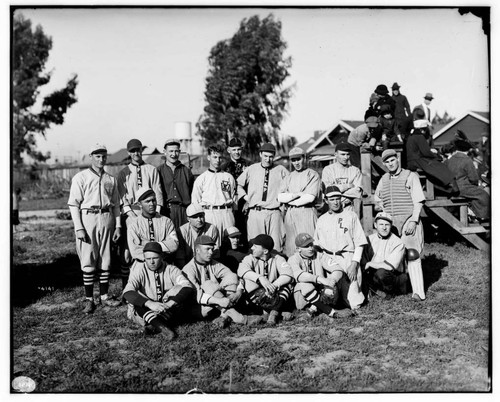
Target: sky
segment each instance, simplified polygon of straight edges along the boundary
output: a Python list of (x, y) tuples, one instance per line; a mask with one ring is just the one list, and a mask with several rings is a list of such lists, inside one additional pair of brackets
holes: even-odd
[(63, 86), (73, 73), (78, 73), (77, 102), (67, 113), (64, 125), (51, 128), (38, 142), (40, 151), (51, 151), (53, 158), (82, 157), (93, 143), (103, 142), (111, 153), (123, 147), (130, 138), (139, 138), (146, 146), (162, 148), (165, 139), (174, 136), (175, 121), (190, 121), (195, 135), (195, 124), (203, 112), (205, 83), (210, 49), (220, 40), (229, 39), (237, 30), (241, 20), (257, 14), (263, 18), (272, 12), (282, 24), (282, 36), (288, 45), (285, 55), (292, 57), (292, 68), (285, 86), (295, 85), (287, 115), (281, 127), (281, 134), (294, 136), (301, 142), (309, 138), (315, 130), (327, 130), (341, 119), (362, 120), (370, 95), (378, 84), (390, 85), (398, 81), (412, 108), (422, 102), (425, 93), (430, 92), (435, 96), (430, 109), (442, 115), (445, 110), (455, 118), (469, 110), (489, 111), (489, 86), (487, 40), (482, 31), (480, 19), (470, 14), (461, 16), (456, 9), (407, 9), (277, 8), (273, 9), (253, 8), (79, 9), (25, 9), (21, 11), (34, 25), (41, 24), (46, 34), (52, 36), (53, 46), (45, 69), (52, 70), (52, 81), (40, 90), (43, 95)]

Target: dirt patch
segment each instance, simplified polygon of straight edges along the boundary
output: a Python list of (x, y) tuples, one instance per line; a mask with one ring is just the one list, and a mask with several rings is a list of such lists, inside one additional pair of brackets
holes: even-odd
[(165, 377), (157, 386), (163, 389), (166, 388), (168, 391), (168, 388), (170, 388), (176, 385), (179, 381), (177, 378), (173, 377)]
[(292, 351), (290, 352), (299, 351), (307, 351), (311, 349), (312, 348), (308, 345), (303, 343), (286, 343), (282, 345), (282, 349), (285, 351)]
[(477, 320), (465, 320), (458, 317), (455, 317), (451, 319), (445, 319), (438, 321), (438, 323), (447, 327), (448, 328), (452, 328), (471, 327), (475, 327), (477, 324)]
[(446, 337), (442, 337), (436, 336), (430, 333), (426, 333), (424, 337), (417, 338), (417, 340), (419, 340), (425, 344), (426, 345), (434, 344), (437, 345), (446, 344), (450, 342), (452, 338)]
[(259, 330), (254, 334), (249, 336), (233, 337), (227, 338), (230, 340), (237, 343), (241, 343), (243, 342), (248, 343), (257, 340), (261, 339), (265, 339), (279, 341), (283, 342), (289, 339), (290, 334), (288, 331), (272, 328), (267, 328)]
[(328, 336), (332, 337), (337, 338), (341, 336), (341, 331), (340, 331), (336, 329), (330, 329), (328, 332)]
[(336, 351), (327, 353), (323, 355), (316, 356), (313, 358), (311, 358), (313, 365), (309, 367), (304, 368), (304, 374), (310, 376), (314, 376), (318, 372), (325, 368), (331, 363), (332, 363), (338, 359), (343, 356), (349, 355), (349, 352), (345, 350), (338, 350)]
[(52, 304), (48, 305), (48, 304), (37, 303), (32, 305), (31, 307), (36, 310), (39, 311), (51, 311), (60, 309), (64, 309), (75, 308), (77, 303), (73, 302), (62, 302), (64, 303), (56, 304)]

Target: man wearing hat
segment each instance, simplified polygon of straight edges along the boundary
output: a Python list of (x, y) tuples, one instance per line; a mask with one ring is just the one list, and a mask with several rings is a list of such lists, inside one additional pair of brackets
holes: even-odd
[(394, 117), (398, 126), (399, 130), (403, 133), (403, 136), (407, 136), (409, 133), (409, 124), (412, 118), (412, 113), (410, 105), (406, 96), (400, 93), (400, 85), (396, 82), (391, 86), (392, 92), (392, 98), (395, 102)]
[(322, 181), (325, 187), (336, 186), (341, 192), (343, 197), (342, 200), (344, 209), (353, 210), (359, 215), (362, 190), (362, 175), (360, 169), (350, 164), (350, 156), (352, 148), (347, 142), (341, 142), (336, 145), (335, 156), (335, 162), (325, 167), (322, 173)]
[(119, 240), (121, 231), (120, 212), (120, 199), (116, 179), (104, 170), (107, 159), (107, 150), (104, 145), (96, 144), (90, 150), (91, 167), (76, 174), (72, 179), (68, 203), (76, 234), (76, 249), (80, 260), (83, 277), (85, 293), (85, 301), (84, 312), (88, 314), (93, 313), (96, 307), (93, 297), (94, 281), (94, 275), (98, 271), (100, 298), (98, 302), (104, 305), (115, 307), (121, 303), (108, 296), (111, 256), (111, 241), (115, 242)]
[(195, 180), (190, 168), (186, 166), (179, 161), (180, 153), (180, 142), (175, 139), (169, 139), (165, 142), (164, 151), (166, 162), (157, 168), (159, 173), (163, 197), (163, 203), (162, 214), (171, 218), (176, 228), (187, 222), (186, 210), (187, 206), (191, 204), (191, 197), (194, 181)]
[(274, 145), (270, 143), (266, 143), (261, 146), (259, 154), (261, 161), (250, 166), (237, 178), (238, 188), (238, 197), (246, 202), (242, 212), (248, 212), (247, 227), (248, 238), (252, 238), (260, 234), (267, 234), (273, 238), (275, 249), (280, 252), (283, 250), (285, 234), (282, 213), (280, 209), (280, 203), (277, 198), (282, 182), (289, 175), (289, 171), (284, 167), (280, 165), (274, 165), (274, 158), (276, 153), (276, 149)]
[(218, 326), (224, 328), (232, 321), (235, 323), (245, 325), (253, 325), (262, 322), (262, 317), (258, 316), (250, 316), (244, 315), (237, 311), (234, 307), (238, 302), (243, 294), (243, 288), (236, 274), (232, 272), (229, 268), (218, 262), (213, 260), (215, 242), (210, 236), (202, 235), (196, 239), (194, 247), (194, 257), (183, 269), (183, 271), (196, 288), (196, 305), (195, 309), (197, 317), (204, 318), (216, 309), (220, 311), (220, 316), (213, 322)]
[[(312, 317), (321, 312), (331, 318), (335, 318), (348, 317), (354, 315), (350, 309), (345, 309), (333, 308), (341, 305), (343, 301), (342, 297), (346, 297), (349, 285), (345, 273), (339, 269), (338, 265), (330, 263), (331, 259), (328, 254), (319, 252), (314, 246), (314, 239), (309, 233), (299, 233), (295, 238), (296, 252), (287, 260), (292, 269), (294, 278), (296, 282), (293, 293), (297, 309), (304, 310)], [(343, 304), (350, 305), (346, 299)]]
[(453, 174), (459, 188), (460, 196), (470, 199), (470, 207), (476, 216), (480, 221), (484, 221), (490, 219), (490, 196), (484, 189), (479, 186), (479, 176), (472, 160), (468, 155), (468, 151), (473, 147), (470, 143), (462, 139), (454, 140), (455, 150), (450, 158), (443, 162)]
[(407, 249), (413, 249), (412, 258), (408, 260), (408, 271), (413, 293), (412, 298), (416, 301), (425, 300), (425, 294), (421, 261), (424, 243), (423, 228), (420, 218), (420, 213), (425, 201), (425, 196), (418, 175), (414, 172), (401, 168), (397, 153), (394, 149), (387, 149), (382, 154), (382, 160), (388, 170), (379, 181), (374, 196), (378, 209), (392, 215), (392, 224)]
[(389, 94), (387, 86), (383, 84), (381, 84), (376, 87), (375, 92), (379, 97), (373, 108), (377, 116), (381, 116), (381, 109), (383, 105), (387, 105), (390, 107), (391, 113), (394, 113), (395, 107), (395, 102)]
[(219, 261), (236, 273), (238, 268), (239, 264), (248, 253), (248, 249), (244, 248), (241, 242), (241, 231), (237, 227), (234, 226), (227, 228), (224, 232), (220, 253), (220, 257)]
[[(429, 126), (431, 126), (432, 118), (431, 111), (429, 107), (430, 104), (434, 98), (433, 97), (432, 93), (426, 93), (424, 97), (424, 101), (422, 104), (418, 105), (414, 108), (412, 113), (413, 119), (413, 120), (417, 120), (421, 119), (421, 114), (420, 113), (423, 113), (423, 118), (428, 121)], [(420, 110), (421, 112), (419, 113)]]
[[(195, 179), (191, 199), (193, 204), (200, 205), (205, 212), (205, 219), (217, 228), (219, 233), (223, 233), (226, 228), (234, 226), (235, 222), (233, 211), (237, 206), (236, 189), (236, 184), (235, 180), (231, 174), (221, 170), (223, 148), (218, 145), (212, 145), (208, 147), (208, 154), (209, 168)], [(220, 247), (220, 243), (221, 239), (219, 237), (217, 246)]]
[(381, 138), (381, 129), (378, 116), (370, 116), (365, 119), (365, 123), (360, 125), (350, 132), (347, 141), (351, 146), (352, 150), (350, 156), (350, 164), (360, 169), (361, 167), (361, 148), (373, 150), (375, 148), (376, 144)]
[(391, 232), (392, 224), (392, 216), (385, 212), (380, 212), (376, 215), (374, 226), (377, 231), (368, 237), (368, 244), (365, 250), (364, 261), (363, 282), (365, 288), (369, 288), (372, 292), (384, 298), (388, 298), (394, 295), (406, 294), (409, 287), (409, 280), (408, 276), (404, 271), (403, 259), (405, 254), (405, 248), (404, 244), (400, 238)]
[(251, 254), (245, 257), (238, 267), (238, 276), (244, 280), (244, 286), (249, 302), (263, 310), (263, 316), (269, 325), (275, 325), (279, 319), (279, 315), (283, 312), (283, 320), (291, 320), (293, 317), (292, 313), (288, 311), (284, 312), (285, 304), (292, 294), (291, 285), (293, 278), (293, 273), (291, 268), (284, 258), (274, 250), (274, 241), (270, 235), (260, 234), (251, 240)]
[(361, 274), (360, 263), (364, 247), (367, 243), (365, 235), (358, 216), (351, 210), (347, 210), (343, 207), (341, 199), (343, 194), (337, 186), (328, 186), (325, 191), (325, 197), (329, 206), (329, 211), (323, 215), (318, 219), (315, 232), (313, 236), (315, 244), (320, 247), (322, 251), (330, 256), (331, 260), (330, 264), (335, 267), (335, 271), (343, 271), (347, 276), (349, 283), (347, 298), (351, 309), (354, 310), (360, 307), (364, 301), (364, 296), (361, 290)]
[(289, 151), (289, 156), (293, 171), (283, 180), (281, 188), (277, 198), (279, 202), (286, 206), (286, 212), (284, 222), (285, 234), (286, 234), (284, 251), (287, 256), (291, 256), (295, 251), (294, 239), (298, 233), (305, 232), (310, 234), (314, 233), (315, 226), (317, 219), (317, 212), (315, 205), (321, 201), (321, 180), (319, 174), (315, 171), (306, 167), (306, 157), (304, 151), (298, 147), (294, 147)]
[[(216, 245), (220, 244), (220, 233), (216, 227), (210, 223), (206, 222), (204, 209), (199, 204), (192, 204), (187, 207), (186, 211), (188, 222), (180, 227), (177, 231), (179, 242), (179, 246), (175, 257), (176, 265), (181, 268), (193, 258), (195, 241), (199, 236), (206, 235), (213, 239)], [(214, 250), (215, 254), (214, 258), (219, 258), (219, 246), (216, 246)]]
[(381, 139), (383, 149), (387, 149), (391, 142), (398, 142), (403, 143), (403, 136), (395, 120), (389, 105), (383, 105), (380, 110), (380, 115), (379, 120), (381, 128), (382, 135)]
[(136, 204), (138, 200), (137, 193), (143, 188), (148, 188), (153, 190), (156, 195), (157, 209), (159, 213), (163, 202), (163, 198), (158, 171), (154, 166), (145, 163), (142, 158), (143, 146), (141, 142), (137, 139), (131, 139), (127, 144), (127, 149), (131, 162), (118, 173), (117, 180), (121, 201), (121, 216), (122, 230), (119, 247), (120, 249), (120, 260), (123, 285), (124, 287), (128, 277), (132, 259), (127, 243), (127, 219), (130, 217), (134, 218), (141, 214), (140, 206)]
[(136, 262), (142, 262), (143, 256), (143, 249), (146, 243), (154, 241), (159, 243), (164, 253), (172, 254), (177, 251), (179, 244), (178, 237), (173, 224), (170, 218), (160, 215), (157, 211), (156, 194), (151, 188), (143, 187), (137, 192), (137, 201), (141, 209), (140, 215), (129, 223), (129, 227), (127, 232), (129, 249), (132, 257)]
[(170, 340), (174, 338), (175, 334), (171, 327), (172, 319), (186, 315), (186, 303), (194, 296), (194, 287), (184, 275), (180, 269), (173, 265), (166, 264), (162, 256), (164, 249), (158, 242), (149, 242), (144, 245), (142, 260), (132, 271), (129, 280), (123, 291), (123, 298), (129, 303), (127, 317), (134, 322), (144, 327), (145, 335), (153, 335), (160, 334)]

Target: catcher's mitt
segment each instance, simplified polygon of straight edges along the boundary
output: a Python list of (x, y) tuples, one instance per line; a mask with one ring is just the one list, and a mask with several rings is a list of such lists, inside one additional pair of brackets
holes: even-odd
[(253, 303), (261, 307), (265, 310), (277, 310), (280, 300), (278, 293), (270, 296), (266, 292), (264, 288), (258, 288), (251, 294), (250, 299)]
[(326, 286), (320, 291), (320, 301), (325, 304), (329, 306), (333, 306), (336, 305), (339, 299), (339, 292), (337, 286), (332, 287)]

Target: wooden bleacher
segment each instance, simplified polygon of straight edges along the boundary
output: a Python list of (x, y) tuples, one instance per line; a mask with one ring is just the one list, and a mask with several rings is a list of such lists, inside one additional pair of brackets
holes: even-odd
[[(422, 213), (422, 215), (439, 218), (475, 247), (485, 251), (489, 250), (489, 244), (478, 235), (485, 234), (489, 232), (489, 225), (471, 224), (468, 221), (468, 201), (462, 197), (440, 197), (435, 194), (434, 185), (420, 171), (420, 175), (426, 199)], [(373, 196), (376, 184), (380, 178), (387, 170), (383, 164), (380, 156), (374, 156), (368, 151), (362, 149), (361, 158), (361, 169), (363, 176), (363, 189), (366, 193), (362, 203), (362, 223), (365, 233), (370, 234), (374, 231), (374, 210), (375, 202)], [(397, 150), (399, 158), (401, 155), (401, 150)], [(453, 213), (454, 211), (458, 218)]]

